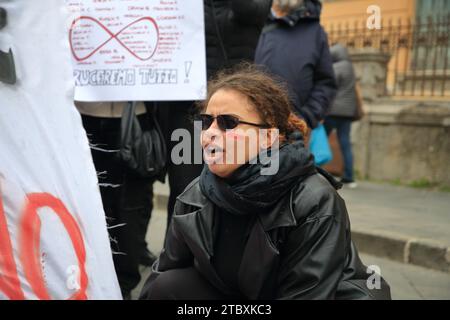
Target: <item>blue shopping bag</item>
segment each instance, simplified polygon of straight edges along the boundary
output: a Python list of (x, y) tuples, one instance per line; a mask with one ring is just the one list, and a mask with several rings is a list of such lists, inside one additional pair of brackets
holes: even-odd
[(331, 161), (333, 157), (331, 149), (328, 141), (328, 137), (325, 130), (323, 124), (320, 124), (319, 126), (312, 130), (311, 134), (309, 147), (310, 151), (314, 156), (315, 164), (319, 166), (323, 165)]

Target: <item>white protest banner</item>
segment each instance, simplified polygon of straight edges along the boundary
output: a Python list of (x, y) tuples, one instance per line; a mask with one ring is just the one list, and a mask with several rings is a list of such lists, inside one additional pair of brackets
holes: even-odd
[(206, 98), (206, 59), (203, 10), (203, 0), (110, 0), (106, 1), (86, 0), (66, 0), (72, 13), (72, 23), (70, 24), (69, 39), (74, 65), (74, 76), (76, 85), (75, 100), (82, 101), (145, 101), (198, 100)]
[(86, 134), (82, 126), (81, 118), (73, 103), (73, 74), (67, 36), (67, 21), (69, 14), (64, 2), (59, 0), (0, 0), (0, 6), (7, 12), (7, 26), (0, 30), (0, 50), (7, 53), (11, 47), (15, 64), (9, 64), (9, 73), (15, 70), (17, 78), (16, 84), (0, 82), (0, 299), (122, 299), (114, 268), (105, 218), (95, 171)]

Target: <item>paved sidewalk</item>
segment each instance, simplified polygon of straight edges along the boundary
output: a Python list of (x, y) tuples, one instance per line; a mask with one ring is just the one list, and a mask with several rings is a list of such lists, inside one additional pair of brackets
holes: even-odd
[(379, 266), (382, 275), (389, 284), (391, 288), (392, 300), (450, 300), (450, 274), (432, 270), (425, 268), (406, 264), (365, 254), (361, 254), (361, 259), (367, 266), (372, 265)]
[(351, 221), (353, 236), (360, 251), (406, 263), (418, 265), (450, 273), (450, 193), (424, 190), (379, 183), (359, 182), (358, 189), (343, 189), (339, 192), (346, 202)]

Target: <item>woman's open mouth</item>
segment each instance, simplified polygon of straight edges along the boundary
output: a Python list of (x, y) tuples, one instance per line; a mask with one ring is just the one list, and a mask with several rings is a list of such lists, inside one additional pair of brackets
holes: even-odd
[(208, 145), (207, 147), (203, 149), (203, 153), (205, 162), (208, 164), (217, 163), (215, 164), (220, 164), (224, 163), (224, 159), (223, 158), (225, 151), (220, 147), (216, 145)]

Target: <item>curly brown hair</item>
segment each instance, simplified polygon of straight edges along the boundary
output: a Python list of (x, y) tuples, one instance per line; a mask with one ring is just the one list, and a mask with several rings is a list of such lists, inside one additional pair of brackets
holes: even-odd
[(307, 132), (307, 124), (293, 113), (288, 91), (282, 81), (276, 80), (260, 68), (253, 64), (247, 63), (242, 63), (233, 68), (222, 71), (208, 83), (208, 92), (206, 100), (199, 102), (198, 105), (201, 110), (205, 110), (212, 96), (218, 91), (222, 89), (228, 89), (235, 90), (247, 97), (258, 113), (265, 124), (273, 128), (278, 128), (281, 142), (286, 141), (293, 132), (298, 131), (306, 138)]

